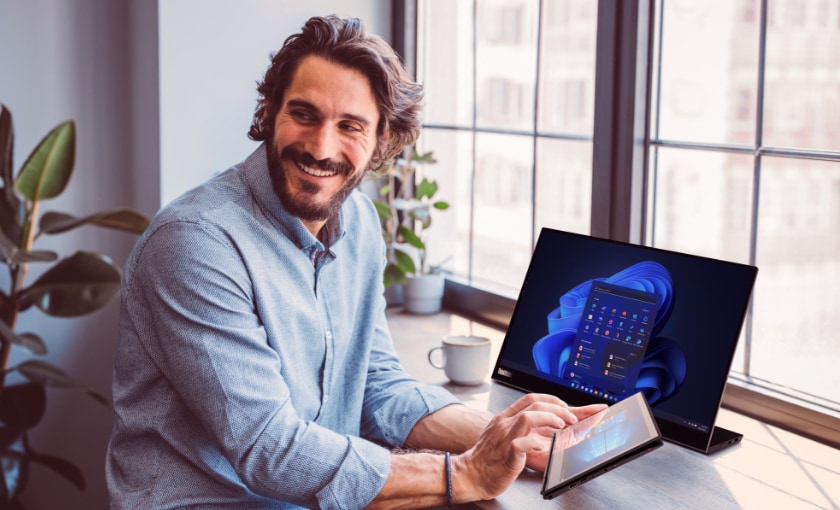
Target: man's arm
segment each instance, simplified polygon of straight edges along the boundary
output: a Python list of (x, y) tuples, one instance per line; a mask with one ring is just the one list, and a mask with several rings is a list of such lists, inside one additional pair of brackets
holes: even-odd
[[(572, 408), (552, 395), (528, 394), (488, 421), (486, 416), (463, 406), (448, 406), (420, 420), (410, 434), (406, 446), (464, 452), (451, 458), (452, 497), (455, 504), (492, 499), (506, 490), (526, 466), (544, 469), (550, 442), (549, 431), (563, 428), (604, 408), (600, 405)], [(390, 472), (386, 484), (368, 508), (417, 508), (448, 503), (445, 456), (426, 452), (392, 456)]]

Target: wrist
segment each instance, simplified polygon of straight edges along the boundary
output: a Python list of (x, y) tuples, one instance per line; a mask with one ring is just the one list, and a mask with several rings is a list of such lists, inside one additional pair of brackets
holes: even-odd
[(463, 504), (477, 501), (482, 499), (476, 489), (476, 485), (472, 481), (467, 454), (460, 454), (458, 455), (452, 455), (450, 461), (450, 471), (449, 476), (451, 481), (452, 503), (457, 504)]

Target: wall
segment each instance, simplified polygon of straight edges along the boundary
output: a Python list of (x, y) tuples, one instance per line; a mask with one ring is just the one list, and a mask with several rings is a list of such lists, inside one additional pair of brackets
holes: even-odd
[[(268, 64), (268, 55), (311, 15), (332, 13), (362, 18), (375, 33), (390, 34), (390, 4), (389, 0), (309, 1), (303, 6), (291, 0), (251, 0), (232, 2), (217, 0), (26, 0), (0, 0), (0, 99), (13, 113), (15, 131), (15, 169), (19, 169), (31, 150), (50, 129), (63, 120), (74, 119), (77, 125), (77, 150), (74, 176), (62, 197), (43, 203), (43, 210), (60, 210), (80, 215), (127, 204), (151, 216), (160, 205), (248, 155), (256, 145), (245, 137), (255, 102), (254, 88)], [(33, 468), (24, 501), (27, 509), (78, 508), (107, 508), (103, 460), (112, 421), (112, 411), (77, 391), (49, 390), (47, 415), (33, 433), (30, 443), (41, 451), (65, 457), (79, 465), (86, 474), (88, 487), (83, 494), (59, 477), (39, 467)], [(46, 340), (50, 351), (46, 358), (94, 389), (110, 395), (111, 372), (117, 332), (118, 307), (115, 301), (103, 310), (81, 319), (55, 319), (34, 310), (22, 314), (18, 331), (35, 331)], [(132, 248), (135, 236), (86, 226), (68, 233), (39, 239), (37, 247), (69, 255), (81, 247), (106, 253), (122, 265)], [(1, 270), (0, 289), (8, 290), (9, 276)], [(23, 352), (14, 352), (12, 364), (28, 358)], [(33, 265), (29, 282), (44, 270)]]

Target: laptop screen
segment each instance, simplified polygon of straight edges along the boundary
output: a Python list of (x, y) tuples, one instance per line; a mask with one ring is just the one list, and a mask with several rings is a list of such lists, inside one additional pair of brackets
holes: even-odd
[(645, 394), (665, 438), (702, 450), (708, 446), (758, 269), (741, 264), (607, 240), (550, 229), (542, 229), (492, 376), (495, 380), (528, 391), (553, 393), (574, 406), (595, 402), (616, 402), (641, 390)]

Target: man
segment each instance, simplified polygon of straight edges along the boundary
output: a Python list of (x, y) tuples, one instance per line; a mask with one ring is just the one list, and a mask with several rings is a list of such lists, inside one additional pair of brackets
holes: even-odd
[[(545, 468), (548, 432), (595, 412), (600, 407), (570, 408), (554, 397), (529, 394), (491, 420), (466, 408), (441, 387), (423, 385), (406, 374), (395, 357), (385, 318), (382, 279), (385, 252), (374, 207), (356, 188), (367, 171), (387, 164), (418, 135), (421, 88), (409, 80), (394, 53), (380, 38), (365, 33), (357, 19), (313, 18), (279, 50), (258, 89), (261, 96), (249, 136), (264, 143), (246, 160), (165, 207), (139, 241), (124, 271), (119, 339), (114, 374), (115, 422), (105, 465), (113, 508), (340, 508), (424, 506), (489, 499), (503, 492), (525, 467)], [(435, 450), (431, 453), (391, 453), (396, 448)]]

